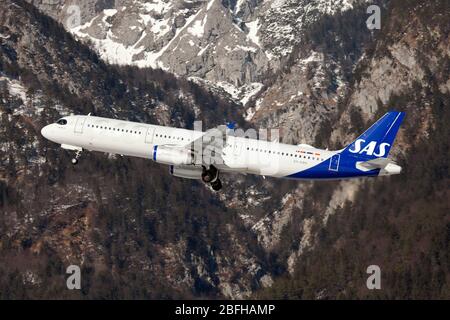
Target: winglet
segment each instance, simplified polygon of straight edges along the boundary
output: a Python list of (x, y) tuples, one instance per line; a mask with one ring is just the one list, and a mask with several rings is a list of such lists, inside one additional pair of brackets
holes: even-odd
[(227, 125), (227, 128), (232, 130), (235, 129), (236, 125), (236, 122), (232, 121), (231, 122), (227, 122), (226, 127)]

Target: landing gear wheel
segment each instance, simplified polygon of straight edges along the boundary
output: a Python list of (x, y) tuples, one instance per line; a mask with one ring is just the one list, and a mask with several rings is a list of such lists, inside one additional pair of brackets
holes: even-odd
[(204, 166), (203, 168), (202, 177), (202, 181), (206, 183), (213, 183), (217, 178), (218, 180), (218, 169), (211, 165), (208, 171)]
[(72, 164), (75, 165), (78, 163), (78, 159), (76, 158), (72, 158), (71, 161)]
[(214, 191), (218, 191), (221, 190), (222, 186), (221, 180), (220, 179), (216, 179), (215, 181), (211, 183), (211, 187), (212, 187)]
[(212, 165), (210, 165), (209, 169), (206, 169), (206, 167), (203, 167), (202, 177), (202, 181), (207, 184), (210, 184), (213, 189), (213, 190), (218, 191), (222, 188), (222, 184), (219, 178), (219, 170), (215, 167)]
[(209, 171), (204, 171), (202, 174), (202, 178), (203, 182), (208, 183), (210, 183), (213, 179), (213, 177)]

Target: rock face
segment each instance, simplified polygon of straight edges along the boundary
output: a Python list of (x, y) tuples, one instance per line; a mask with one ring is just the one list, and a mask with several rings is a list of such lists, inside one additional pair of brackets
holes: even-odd
[[(31, 1), (39, 8), (64, 24), (67, 29), (82, 39), (91, 41), (103, 59), (111, 63), (154, 67), (158, 67), (181, 76), (196, 77), (220, 87), (240, 101), (245, 104), (251, 96), (259, 92), (268, 72), (276, 72), (291, 53), (294, 47), (301, 42), (301, 35), (309, 25), (324, 15), (332, 15), (352, 8), (355, 1), (345, 0), (324, 0), (222, 1), (218, 0), (200, 1), (169, 0), (139, 1), (132, 0), (112, 1), (56, 1), (49, 4), (45, 1)], [(77, 20), (77, 9), (80, 14)]]

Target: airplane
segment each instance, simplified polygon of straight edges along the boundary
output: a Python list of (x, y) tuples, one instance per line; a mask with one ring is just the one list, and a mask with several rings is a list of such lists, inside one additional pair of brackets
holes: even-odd
[(332, 180), (393, 175), (400, 174), (402, 168), (390, 159), (388, 155), (405, 115), (403, 112), (389, 111), (358, 138), (341, 150), (333, 151), (318, 149), (305, 144), (295, 145), (284, 144), (276, 141), (267, 141), (234, 135), (234, 125), (223, 125), (205, 132), (125, 121), (88, 115), (74, 115), (63, 117), (56, 122), (43, 127), (41, 131), (42, 136), (51, 141), (60, 144), (63, 149), (76, 151), (71, 163), (76, 164), (83, 150), (95, 151), (151, 159), (156, 162), (169, 166), (170, 173), (176, 177), (201, 180), (217, 192), (223, 187), (218, 173), (234, 172), (300, 180)]

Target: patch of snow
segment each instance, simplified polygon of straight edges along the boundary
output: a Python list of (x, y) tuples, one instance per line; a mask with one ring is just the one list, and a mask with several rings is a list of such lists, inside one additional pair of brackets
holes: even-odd
[(259, 47), (260, 47), (260, 41), (258, 36), (257, 36), (260, 26), (258, 26), (259, 19), (257, 19), (254, 21), (246, 23), (246, 25), (249, 30), (248, 35), (247, 33), (247, 38)]
[(173, 6), (171, 2), (169, 1), (155, 0), (157, 1), (146, 2), (142, 4), (144, 8), (147, 12), (151, 12), (152, 11), (156, 13), (161, 14), (167, 12)]
[(250, 108), (246, 110), (246, 114), (245, 119), (247, 121), (251, 121), (254, 116), (256, 112), (255, 112), (254, 108)]
[(243, 5), (243, 4), (247, 2), (247, 0), (238, 0), (235, 6), (235, 8), (234, 12), (237, 13), (240, 11)]
[(216, 83), (216, 85), (224, 90), (237, 100), (238, 100), (238, 96), (239, 92), (237, 88), (231, 84), (227, 82), (223, 81), (220, 81)]
[(256, 101), (255, 106), (255, 110), (258, 111), (260, 109), (263, 99), (264, 98), (260, 98)]
[(145, 26), (149, 25), (148, 24), (152, 19), (152, 17), (148, 14), (139, 14), (139, 16), (141, 19), (141, 21), (140, 22)]
[(273, 0), (271, 4), (271, 8), (274, 9), (276, 9), (284, 5), (286, 1), (287, 0)]
[(26, 93), (27, 90), (17, 81), (15, 80), (13, 80), (9, 82), (9, 91), (11, 95), (18, 97), (24, 102), (26, 102), (27, 98)]
[[(126, 47), (126, 46), (120, 43), (116, 42), (112, 39), (112, 33), (109, 29), (106, 39), (99, 39), (91, 38), (92, 42), (103, 59), (112, 63), (122, 65), (133, 64), (133, 56), (141, 52), (143, 48)], [(75, 29), (74, 31), (75, 33), (83, 37), (83, 34), (79, 34)], [(145, 32), (142, 33), (145, 35)]]
[(145, 52), (145, 59), (134, 62), (140, 67), (154, 67), (152, 68), (158, 67), (166, 70), (169, 68), (164, 67), (161, 61), (157, 61), (172, 44), (178, 37), (181, 32), (182, 32), (195, 20), (202, 10), (200, 10), (195, 14), (188, 18), (185, 24), (182, 28), (177, 29), (175, 36), (158, 52)]
[[(173, 39), (163, 48), (157, 52), (147, 52), (144, 54), (145, 58), (137, 61), (133, 60), (136, 55), (142, 53), (146, 47), (140, 46), (141, 40), (148, 34), (144, 31), (139, 39), (133, 46), (126, 46), (115, 41), (114, 36), (111, 29), (112, 25), (106, 21), (107, 18), (113, 16), (117, 13), (117, 9), (107, 9), (102, 12), (104, 16), (102, 20), (107, 32), (106, 39), (97, 39), (86, 34), (85, 30), (91, 26), (96, 17), (90, 21), (80, 26), (68, 30), (79, 38), (86, 38), (92, 41), (94, 46), (102, 59), (111, 63), (122, 65), (136, 65), (140, 67), (149, 67), (166, 69), (162, 63), (157, 60), (164, 52), (178, 35), (180, 30), (177, 31)], [(169, 23), (171, 18), (163, 19), (155, 19), (154, 14), (159, 15), (163, 15), (169, 11), (173, 5), (170, 1), (160, 0), (153, 0), (155, 1), (139, 4), (143, 13), (139, 14), (141, 24), (145, 26), (151, 26), (150, 30), (155, 38), (160, 38), (170, 31)], [(182, 29), (191, 22), (193, 17), (190, 17), (185, 25)], [(122, 11), (126, 9), (126, 7), (122, 7)], [(136, 27), (131, 28), (133, 31)]]
[(243, 105), (246, 105), (249, 100), (255, 95), (263, 88), (263, 84), (261, 83), (251, 83), (251, 84), (244, 86), (242, 91), (243, 91), (242, 95), (240, 100)]
[(215, 0), (210, 0), (207, 6), (207, 11), (209, 11), (213, 4)]
[(209, 45), (208, 43), (207, 45), (198, 52), (197, 56), (199, 56), (203, 55), (204, 52), (208, 49)]
[(188, 32), (194, 36), (200, 38), (203, 36), (204, 32), (204, 28), (206, 23), (207, 17), (206, 15), (202, 20), (198, 20), (193, 23), (192, 26), (187, 29)]
[(103, 10), (104, 15), (108, 17), (114, 16), (117, 12), (117, 10), (115, 9), (107, 9)]
[[(248, 84), (240, 87), (237, 87), (228, 82), (222, 81), (217, 82), (213, 84), (208, 81), (203, 81), (209, 85), (213, 85), (222, 89), (230, 95), (236, 102), (240, 102), (244, 106), (250, 99), (262, 89), (263, 85), (262, 83), (256, 83), (258, 82)], [(188, 79), (196, 80), (192, 77)]]
[(234, 50), (238, 50), (238, 49), (249, 52), (253, 52), (253, 53), (257, 52), (257, 48), (245, 46), (239, 45), (237, 45)]

